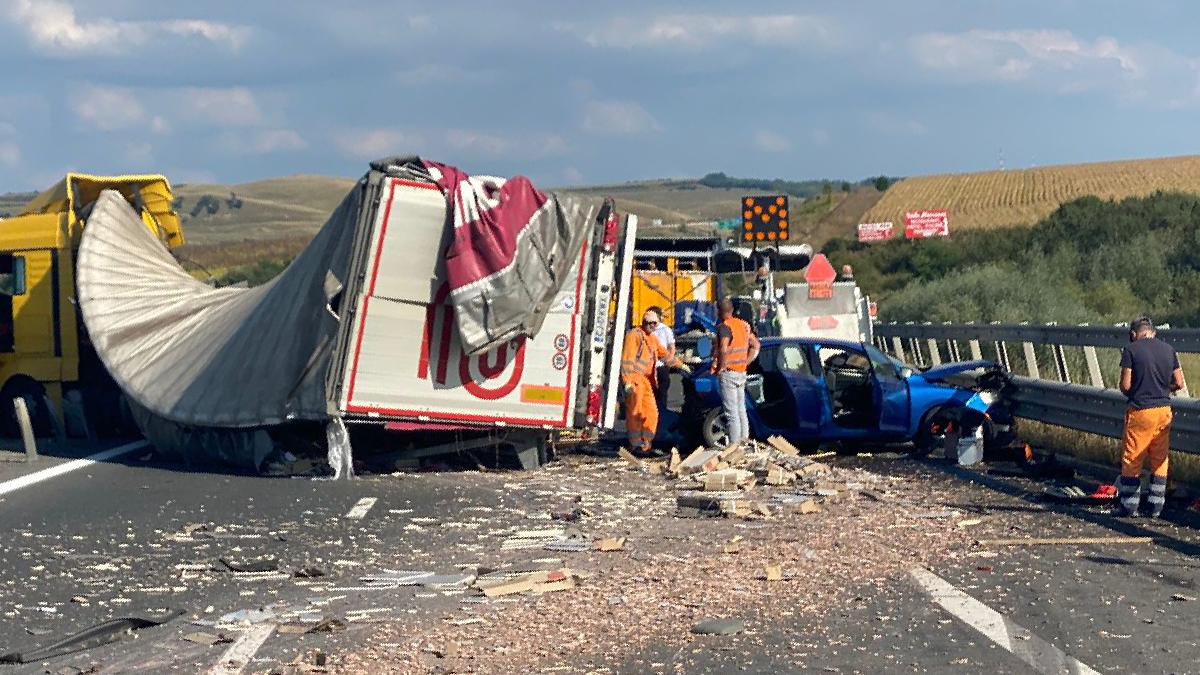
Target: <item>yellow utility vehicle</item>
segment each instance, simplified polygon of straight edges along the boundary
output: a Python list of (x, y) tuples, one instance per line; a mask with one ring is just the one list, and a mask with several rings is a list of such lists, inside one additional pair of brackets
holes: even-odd
[(185, 243), (178, 216), (172, 209), (173, 194), (166, 177), (158, 175), (99, 176), (70, 173), (57, 184), (35, 197), (14, 217), (0, 221), (0, 425), (9, 435), (15, 431), (12, 400), (24, 397), (37, 431), (45, 434), (56, 428), (77, 435), (91, 435), (123, 430), (120, 393), (89, 344), (75, 300), (74, 264), (81, 236), (94, 203), (103, 190), (118, 190), (142, 216), (143, 223), (171, 250)]

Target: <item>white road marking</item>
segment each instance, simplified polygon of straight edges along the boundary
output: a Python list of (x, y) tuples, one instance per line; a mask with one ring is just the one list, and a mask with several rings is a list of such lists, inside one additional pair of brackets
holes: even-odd
[(239, 675), (276, 628), (276, 624), (265, 623), (254, 625), (245, 631), (241, 635), (224, 653), (221, 658), (221, 662), (207, 671), (207, 675)]
[(359, 500), (345, 516), (348, 519), (362, 519), (376, 503), (377, 498), (373, 497), (364, 497)]
[(941, 607), (955, 617), (974, 628), (996, 644), (1012, 653), (1040, 673), (1058, 675), (1100, 675), (1097, 671), (1068, 655), (1049, 643), (925, 569), (915, 568), (909, 572), (914, 581)]
[(94, 454), (84, 458), (74, 460), (17, 478), (0, 483), (0, 496), (7, 494), (28, 486), (98, 463), (141, 449), (149, 445), (148, 441), (143, 440), (133, 442)]

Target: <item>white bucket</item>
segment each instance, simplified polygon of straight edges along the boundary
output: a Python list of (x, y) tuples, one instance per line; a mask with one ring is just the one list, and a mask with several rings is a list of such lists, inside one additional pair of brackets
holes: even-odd
[(960, 437), (957, 444), (957, 452), (958, 464), (961, 466), (971, 466), (980, 463), (983, 458), (983, 449), (984, 445), (983, 432), (983, 426), (979, 425), (975, 430), (973, 434)]

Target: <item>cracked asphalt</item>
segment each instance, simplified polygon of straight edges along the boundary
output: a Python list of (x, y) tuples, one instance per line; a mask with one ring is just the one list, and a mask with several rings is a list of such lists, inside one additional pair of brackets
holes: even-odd
[[(840, 470), (874, 478), (897, 498), (881, 504), (859, 499), (825, 505), (823, 513), (751, 523), (674, 518), (670, 488), (660, 479), (628, 470), (617, 460), (571, 457), (529, 474), (485, 472), (410, 473), (338, 482), (197, 472), (140, 459), (136, 451), (118, 461), (97, 464), (0, 496), (0, 529), (7, 534), (0, 556), (0, 653), (28, 649), (105, 620), (184, 609), (186, 616), (122, 641), (29, 665), (0, 665), (0, 673), (204, 672), (220, 663), (228, 644), (202, 645), (185, 635), (241, 636), (233, 611), (266, 610), (281, 625), (315, 615), (343, 620), (347, 629), (318, 635), (278, 631), (267, 639), (243, 672), (501, 672), (518, 663), (530, 672), (974, 672), (1015, 673), (1040, 672), (933, 602), (906, 574), (918, 564), (1098, 672), (1200, 673), (1197, 522), (1177, 506), (1165, 523), (1114, 519), (1100, 507), (1050, 503), (1040, 498), (1045, 482), (905, 459), (891, 454), (830, 460)], [(569, 565), (589, 573), (576, 590), (478, 605), (459, 589), (365, 588), (360, 578), (389, 571), (425, 570), (451, 574), (475, 566), (503, 568), (537, 563)], [(587, 505), (598, 517), (572, 525), (590, 536), (627, 535), (630, 551), (619, 554), (500, 550), (514, 531), (560, 526), (548, 513), (576, 503)], [(974, 541), (999, 538), (1151, 536), (1153, 543), (1115, 545), (989, 546)], [(713, 613), (739, 614), (747, 630), (732, 636), (691, 636), (690, 622)], [(592, 633), (572, 627), (592, 607), (629, 622), (629, 632)], [(793, 560), (787, 587), (753, 581), (757, 564), (776, 559)], [(66, 460), (47, 456), (34, 468), (5, 451), (0, 454), (0, 483)], [(234, 573), (219, 562), (273, 560), (276, 573)], [(722, 557), (718, 544), (742, 536), (747, 553)], [(377, 499), (363, 518), (345, 517), (364, 496)], [(301, 579), (294, 573), (311, 568), (325, 576)]]

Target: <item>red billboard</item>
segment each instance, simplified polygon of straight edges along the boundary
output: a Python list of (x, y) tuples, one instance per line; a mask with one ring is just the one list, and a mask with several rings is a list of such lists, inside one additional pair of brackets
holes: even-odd
[(924, 210), (922, 211), (910, 211), (905, 214), (905, 233), (907, 239), (919, 239), (949, 235), (949, 218), (947, 210)]
[(893, 236), (894, 224), (890, 222), (866, 223), (861, 223), (857, 226), (858, 242), (874, 242), (890, 240)]

